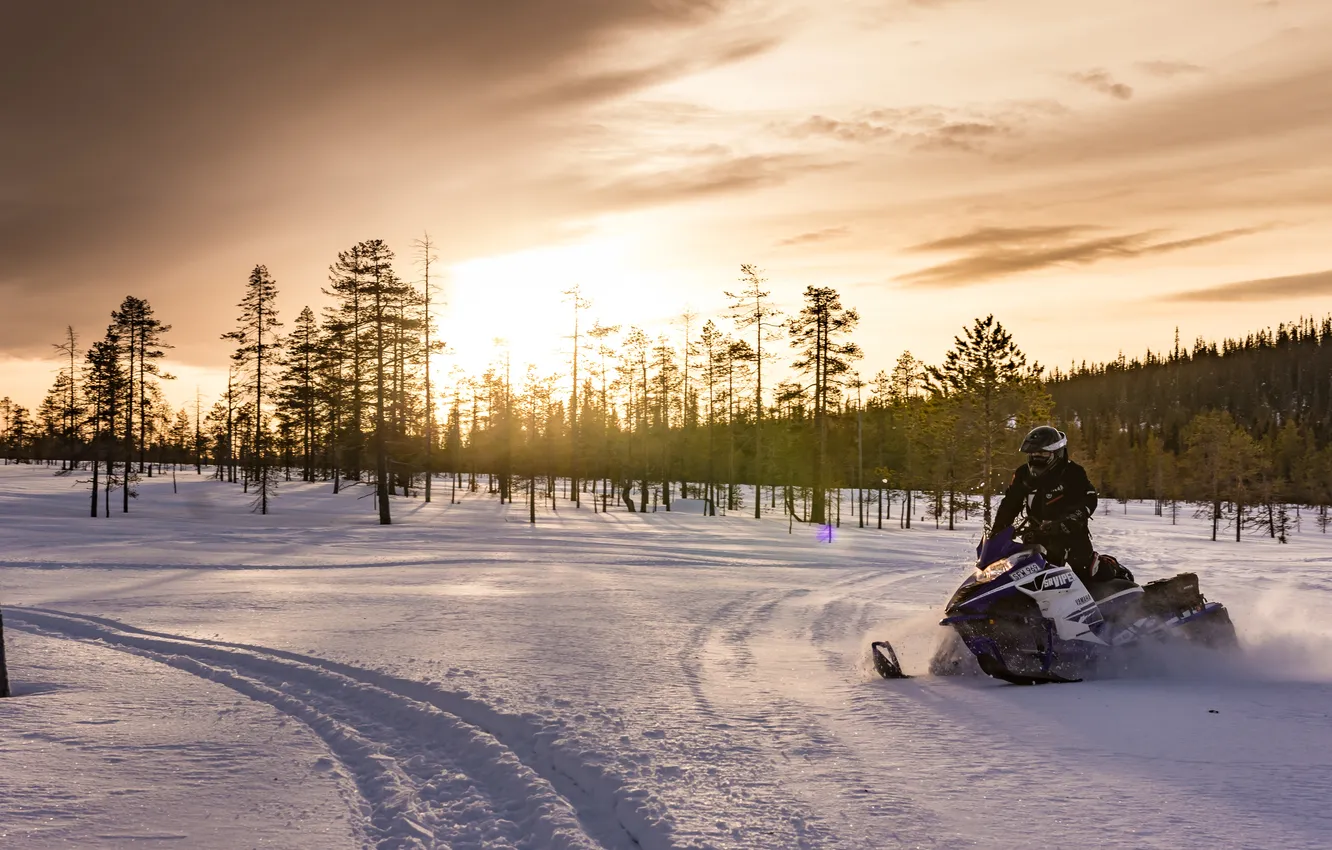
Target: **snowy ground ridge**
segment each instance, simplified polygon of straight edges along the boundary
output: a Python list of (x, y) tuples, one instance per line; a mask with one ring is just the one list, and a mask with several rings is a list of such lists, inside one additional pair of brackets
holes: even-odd
[(329, 766), (354, 783), (355, 815), (367, 845), (381, 850), (489, 847), (536, 847), (574, 850), (671, 847), (671, 822), (648, 795), (560, 750), (558, 733), (537, 716), (504, 714), (468, 695), (366, 669), (271, 648), (190, 638), (139, 629), (108, 619), (47, 609), (6, 606), (7, 624), (29, 632), (100, 644), (159, 662), (224, 685), (300, 721), (325, 743), (334, 760)]

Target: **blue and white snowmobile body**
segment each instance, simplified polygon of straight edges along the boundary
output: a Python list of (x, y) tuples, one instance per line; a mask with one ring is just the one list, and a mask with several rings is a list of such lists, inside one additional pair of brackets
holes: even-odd
[[(953, 628), (985, 674), (1017, 684), (1078, 681), (1088, 675), (1124, 666), (1138, 649), (1151, 642), (1188, 641), (1217, 649), (1236, 646), (1235, 631), (1224, 605), (1208, 601), (1199, 593), (1196, 574), (1188, 573), (1141, 586), (1124, 578), (1086, 584), (1071, 568), (1047, 563), (1043, 546), (1017, 542), (1011, 528), (980, 544), (976, 569), (952, 595), (940, 624)], [(886, 678), (901, 677), (900, 665), (887, 642), (876, 642), (872, 647), (877, 671)]]

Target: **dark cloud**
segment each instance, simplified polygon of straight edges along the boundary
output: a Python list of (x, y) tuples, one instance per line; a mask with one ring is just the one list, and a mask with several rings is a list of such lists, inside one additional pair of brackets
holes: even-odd
[[(206, 259), (270, 242), (281, 231), (293, 257), (316, 241), (323, 255), (426, 209), (469, 208), (456, 233), (470, 235), (472, 221), (510, 221), (500, 230), (519, 234), (530, 223), (513, 221), (535, 211), (558, 216), (548, 200), (525, 193), (513, 176), (568, 138), (569, 117), (590, 106), (684, 74), (760, 53), (773, 43), (761, 30), (697, 34), (729, 8), (726, 0), (491, 0), (483, 3), (390, 0), (370, 6), (354, 0), (140, 0), (126, 4), (72, 2), (7, 4), (0, 55), (0, 199), (0, 294), (7, 298), (3, 349), (28, 353), (43, 348), (52, 329), (68, 321), (87, 328), (104, 323), (110, 307), (130, 289), (153, 300), (161, 313), (233, 307), (231, 279), (197, 271)], [(654, 49), (631, 54), (624, 46), (651, 33)], [(267, 253), (248, 260), (270, 262), (280, 280), (290, 280)]]
[(1207, 71), (1204, 67), (1189, 62), (1162, 60), (1153, 60), (1135, 63), (1139, 70), (1151, 75), (1164, 78), (1170, 78), (1183, 75), (1198, 74)]
[(1223, 303), (1254, 302), (1305, 297), (1332, 296), (1332, 270), (1297, 275), (1235, 282), (1201, 289), (1187, 291), (1168, 296), (1166, 300), (1176, 302), (1194, 302)]
[(1220, 242), (1256, 232), (1261, 228), (1234, 229), (1181, 240), (1159, 241), (1159, 231), (1146, 231), (1084, 238), (1083, 234), (1100, 229), (1086, 224), (1066, 226), (1015, 228), (981, 228), (971, 232), (914, 246), (910, 251), (927, 252), (966, 249), (972, 252), (963, 257), (902, 275), (897, 280), (915, 286), (937, 288), (957, 288), (1022, 273), (1069, 265), (1088, 265), (1111, 259), (1125, 259), (1177, 251)]
[(1103, 94), (1122, 100), (1127, 100), (1132, 98), (1134, 91), (1130, 86), (1115, 81), (1105, 69), (1093, 69), (1088, 71), (1076, 72), (1069, 75), (1070, 79)]
[(820, 230), (807, 232), (779, 240), (776, 244), (781, 247), (787, 247), (821, 243), (840, 238), (847, 235), (851, 232), (851, 228), (846, 225), (826, 228)]

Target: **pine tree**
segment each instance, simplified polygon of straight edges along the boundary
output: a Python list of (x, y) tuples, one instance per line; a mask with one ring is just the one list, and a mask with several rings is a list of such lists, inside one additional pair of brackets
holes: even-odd
[(600, 382), (599, 414), (601, 422), (601, 461), (602, 495), (603, 507), (606, 502), (607, 491), (612, 477), (611, 437), (611, 408), (609, 402), (609, 369), (606, 360), (615, 353), (615, 349), (610, 346), (607, 341), (612, 335), (619, 333), (620, 326), (603, 326), (598, 322), (586, 333), (594, 342), (599, 364), (598, 371)]
[(570, 487), (572, 498), (576, 507), (580, 507), (579, 492), (579, 433), (578, 410), (578, 357), (580, 350), (580, 324), (581, 312), (591, 307), (591, 301), (583, 297), (580, 285), (576, 284), (564, 292), (565, 300), (572, 305), (573, 317), (570, 422), (571, 443), (570, 448)]
[(126, 384), (127, 398), (122, 410), (124, 434), (124, 451), (125, 477), (122, 494), (122, 511), (128, 513), (130, 497), (134, 495), (131, 468), (135, 443), (134, 425), (137, 419), (140, 426), (138, 436), (140, 471), (144, 471), (148, 398), (147, 383), (151, 377), (171, 378), (161, 372), (155, 361), (164, 356), (162, 335), (170, 330), (170, 326), (162, 324), (147, 301), (133, 296), (127, 296), (112, 317), (121, 346), (121, 356), (126, 365)]
[(707, 440), (705, 481), (708, 515), (716, 516), (716, 489), (717, 485), (715, 428), (717, 420), (718, 379), (725, 374), (722, 357), (728, 342), (710, 319), (703, 326), (700, 333), (698, 346), (704, 358), (704, 380), (707, 388), (706, 415)]
[(812, 482), (813, 491), (810, 521), (819, 524), (826, 523), (826, 469), (829, 407), (839, 399), (845, 378), (850, 372), (850, 364), (862, 356), (860, 347), (852, 342), (838, 340), (839, 336), (850, 333), (860, 321), (857, 311), (842, 307), (838, 293), (831, 288), (810, 286), (804, 292), (805, 304), (799, 315), (789, 321), (791, 344), (800, 356), (791, 364), (798, 372), (809, 377), (812, 381), (808, 386), (812, 393), (816, 446)]
[[(87, 416), (79, 392), (76, 359), (78, 352), (78, 338), (72, 326), (67, 326), (65, 339), (61, 342), (53, 345), (59, 355), (68, 358), (68, 367), (60, 372), (64, 377), (61, 409), (62, 435), (65, 451), (71, 453), (67, 460), (71, 469), (74, 464), (73, 452), (80, 441), (81, 424)], [(62, 457), (62, 469), (66, 459)]]
[[(638, 327), (631, 327), (624, 338), (621, 348), (621, 384), (626, 394), (626, 419), (632, 423), (630, 427), (633, 437), (629, 442), (630, 455), (629, 460), (631, 469), (636, 467), (639, 477), (639, 512), (646, 512), (648, 496), (648, 483), (650, 479), (648, 436), (649, 385), (648, 380), (649, 344), (646, 334)], [(621, 487), (624, 502), (631, 512), (635, 509), (630, 494), (630, 474), (625, 474)]]
[(900, 478), (904, 488), (903, 508), (901, 526), (910, 529), (914, 504), (913, 492), (918, 483), (913, 448), (920, 430), (921, 412), (917, 396), (927, 385), (928, 376), (925, 364), (916, 358), (908, 351), (904, 351), (895, 364), (889, 381), (888, 390), (891, 407), (903, 428), (903, 459)]
[(954, 338), (954, 348), (946, 353), (944, 363), (939, 367), (930, 367), (928, 371), (934, 391), (950, 396), (964, 406), (963, 421), (976, 449), (979, 468), (977, 476), (983, 504), (983, 519), (987, 529), (992, 519), (992, 497), (999, 484), (994, 455), (999, 445), (1008, 435), (1013, 423), (1035, 419), (1034, 411), (1044, 407), (1042, 395), (1023, 395), (1023, 388), (1034, 388), (1041, 369), (1036, 364), (1028, 368), (1026, 358), (1002, 325), (990, 314), (964, 329), (964, 336)]
[(388, 425), (386, 419), (386, 406), (389, 402), (387, 381), (391, 367), (389, 345), (392, 339), (395, 319), (393, 307), (405, 298), (405, 287), (394, 273), (391, 265), (394, 255), (384, 242), (376, 239), (360, 243), (366, 277), (365, 293), (368, 310), (367, 320), (374, 373), (374, 443), (376, 470), (376, 490), (380, 525), (391, 524), (388, 440)]
[(313, 312), (308, 306), (303, 308), (295, 321), (292, 331), (284, 342), (283, 369), (276, 394), (279, 416), (299, 437), (303, 481), (314, 481), (315, 444), (316, 430), (319, 419), (319, 394), (318, 390), (320, 347), (319, 329)]
[(679, 368), (675, 360), (675, 354), (668, 337), (661, 335), (652, 349), (651, 367), (652, 371), (651, 390), (646, 396), (650, 399), (652, 426), (657, 433), (660, 446), (660, 464), (658, 469), (663, 509), (670, 511), (672, 471), (672, 428), (681, 382)]
[(272, 372), (279, 361), (282, 345), (278, 330), (282, 323), (277, 319), (277, 286), (264, 265), (256, 265), (249, 276), (244, 297), (238, 305), (241, 309), (236, 329), (223, 335), (223, 339), (233, 340), (238, 345), (231, 359), (249, 382), (252, 432), (250, 479), (257, 481), (258, 491), (253, 508), (262, 514), (267, 514), (269, 502), (276, 485), (270, 473), (271, 462), (266, 429), (266, 405), (273, 391), (270, 385)]
[[(741, 268), (741, 278), (744, 288), (735, 293), (725, 291), (725, 295), (732, 300), (730, 315), (739, 330), (753, 329), (755, 341), (752, 360), (755, 364), (754, 425), (754, 468), (753, 475), (757, 492), (762, 483), (764, 471), (764, 461), (762, 449), (763, 399), (762, 364), (765, 358), (763, 342), (776, 340), (780, 336), (777, 331), (781, 324), (777, 319), (781, 313), (769, 305), (770, 292), (762, 288), (766, 280), (757, 266), (745, 263)], [(761, 501), (755, 497), (754, 518), (761, 518)]]
[(368, 269), (364, 243), (359, 243), (348, 250), (339, 253), (336, 262), (330, 267), (329, 288), (323, 292), (336, 300), (329, 310), (326, 323), (327, 340), (340, 348), (339, 358), (344, 361), (339, 381), (343, 388), (346, 416), (339, 424), (338, 447), (342, 474), (346, 479), (359, 481), (363, 462), (364, 432), (364, 392), (367, 383), (365, 329), (368, 323), (368, 307), (366, 295)]
[(431, 356), (438, 350), (442, 350), (442, 343), (433, 342), (431, 336), (433, 329), (433, 302), (431, 266), (438, 258), (434, 251), (436, 246), (426, 232), (423, 237), (414, 243), (418, 251), (418, 262), (423, 266), (422, 321), (424, 353), (424, 404), (425, 424), (424, 433), (425, 455), (424, 465), (425, 469), (424, 501), (429, 504), (432, 500), (432, 486), (435, 470), (433, 455), (436, 440), (434, 432), (435, 406), (431, 380), (430, 363)]
[(101, 459), (106, 461), (104, 489), (106, 515), (109, 516), (109, 498), (113, 477), (113, 451), (117, 425), (117, 414), (123, 398), (128, 395), (128, 378), (121, 360), (122, 344), (119, 328), (114, 324), (108, 327), (105, 337), (94, 343), (86, 354), (83, 378), (84, 393), (88, 401), (88, 425), (91, 435), (91, 461), (93, 474), (91, 498), (91, 517), (97, 517), (99, 490), (98, 469)]
[(1184, 434), (1186, 471), (1201, 513), (1212, 521), (1211, 539), (1216, 542), (1225, 503), (1238, 499), (1238, 491), (1242, 478), (1242, 459), (1236, 452), (1238, 428), (1232, 416), (1225, 411), (1206, 411), (1194, 417)]

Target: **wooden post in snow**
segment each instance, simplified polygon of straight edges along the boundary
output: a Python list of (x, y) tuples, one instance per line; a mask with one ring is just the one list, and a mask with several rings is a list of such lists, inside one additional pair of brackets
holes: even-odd
[(3, 615), (0, 611), (0, 698), (6, 698), (11, 696), (6, 662), (4, 640)]

